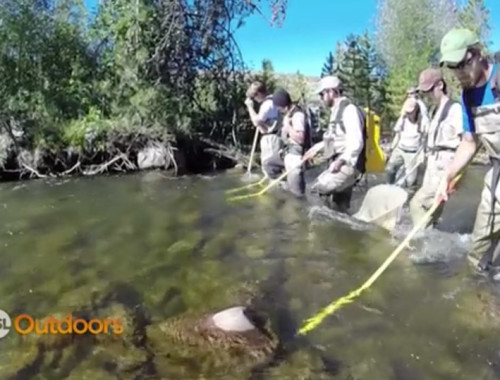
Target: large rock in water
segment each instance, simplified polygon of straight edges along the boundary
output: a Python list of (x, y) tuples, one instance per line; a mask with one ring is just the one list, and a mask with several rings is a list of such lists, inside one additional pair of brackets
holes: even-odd
[(158, 144), (152, 144), (138, 152), (137, 161), (138, 168), (142, 170), (157, 168), (162, 168), (167, 169), (170, 164), (170, 156), (167, 150), (164, 145)]
[[(258, 364), (264, 363), (271, 358), (278, 346), (278, 339), (265, 326), (266, 320), (259, 316), (251, 309), (241, 306), (237, 306), (217, 312), (207, 313), (201, 316), (185, 315), (178, 316), (148, 327), (148, 340), (153, 346), (156, 353), (157, 366), (169, 371), (172, 376), (180, 376), (182, 372), (173, 372), (176, 363), (196, 362), (198, 367), (194, 372), (207, 374), (216, 371), (224, 371), (232, 369), (244, 370)], [(181, 375), (188, 376), (187, 372)]]

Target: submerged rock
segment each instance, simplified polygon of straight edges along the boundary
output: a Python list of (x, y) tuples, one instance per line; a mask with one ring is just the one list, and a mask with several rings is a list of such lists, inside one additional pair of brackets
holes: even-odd
[[(278, 346), (278, 339), (265, 326), (267, 321), (250, 308), (237, 306), (217, 312), (212, 312), (197, 316), (185, 314), (148, 327), (148, 341), (153, 345), (157, 361), (169, 360), (173, 365), (192, 360), (198, 362), (197, 366), (202, 366), (203, 374), (218, 369), (229, 369), (235, 366), (241, 369), (265, 362), (272, 357)], [(156, 365), (165, 368), (170, 367), (164, 362)]]

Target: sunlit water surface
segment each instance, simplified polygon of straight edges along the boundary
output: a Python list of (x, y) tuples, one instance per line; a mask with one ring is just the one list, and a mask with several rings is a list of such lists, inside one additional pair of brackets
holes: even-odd
[[(86, 339), (42, 345), (34, 336), (22, 337), (12, 331), (0, 341), (0, 376), (4, 379), (248, 379), (252, 375), (265, 379), (456, 379), (500, 379), (500, 343), (498, 296), (494, 286), (470, 272), (465, 259), (483, 171), (477, 170), (470, 173), (464, 186), (447, 205), (441, 230), (418, 235), (411, 250), (405, 250), (365, 294), (327, 319), (295, 346), (293, 336), (304, 320), (318, 312), (323, 306), (357, 288), (375, 271), (411, 228), (405, 213), (402, 226), (391, 236), (388, 232), (348, 219), (317, 205), (275, 192), (257, 199), (228, 204), (224, 191), (243, 184), (239, 170), (213, 176), (195, 176), (172, 179), (156, 172), (121, 176), (7, 183), (0, 185), (1, 250), (0, 261), (0, 308), (13, 316), (25, 312), (37, 318), (74, 313), (93, 317), (114, 314), (131, 316), (127, 334), (110, 343), (105, 339)], [(161, 333), (148, 334), (146, 327), (186, 312), (201, 313), (252, 302), (269, 316), (273, 330), (285, 344), (285, 352), (274, 364), (251, 369), (239, 367), (237, 362), (216, 371), (199, 358), (183, 359), (163, 353), (176, 347), (163, 347)], [(352, 207), (359, 207), (359, 193)]]

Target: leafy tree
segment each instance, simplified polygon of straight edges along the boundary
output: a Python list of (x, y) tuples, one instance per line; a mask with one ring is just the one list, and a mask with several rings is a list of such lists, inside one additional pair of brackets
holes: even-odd
[(459, 15), (459, 21), (460, 25), (473, 31), (488, 48), (491, 43), (489, 40), (491, 29), (489, 22), (490, 13), (485, 4), (484, 0), (467, 0), (464, 5), (460, 10)]

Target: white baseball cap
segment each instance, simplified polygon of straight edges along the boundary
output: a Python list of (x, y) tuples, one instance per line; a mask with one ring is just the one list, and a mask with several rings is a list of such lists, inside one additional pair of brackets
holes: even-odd
[(322, 93), (324, 90), (331, 89), (337, 89), (342, 88), (342, 84), (340, 80), (337, 76), (326, 76), (320, 79), (319, 86), (316, 92), (318, 94)]

